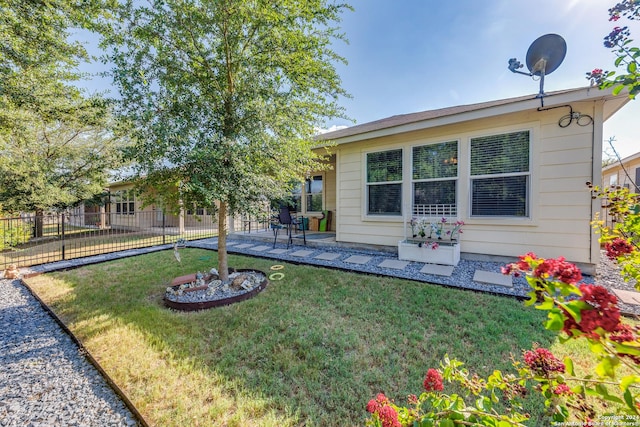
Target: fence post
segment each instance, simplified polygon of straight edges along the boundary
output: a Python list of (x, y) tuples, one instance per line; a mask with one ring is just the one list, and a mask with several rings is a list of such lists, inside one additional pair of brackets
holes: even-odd
[(162, 215), (162, 231), (163, 241), (163, 245), (166, 244), (166, 240), (165, 223), (165, 213), (163, 208)]
[(62, 220), (61, 227), (61, 232), (62, 250), (62, 260), (65, 260), (65, 215), (63, 212), (61, 215)]

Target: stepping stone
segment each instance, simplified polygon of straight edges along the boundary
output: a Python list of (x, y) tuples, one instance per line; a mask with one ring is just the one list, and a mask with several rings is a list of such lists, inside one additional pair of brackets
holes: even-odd
[(474, 274), (473, 281), (489, 284), (498, 285), (508, 287), (513, 287), (512, 278), (510, 275), (506, 275), (499, 273), (484, 271), (480, 270), (476, 270)]
[(300, 250), (292, 253), (291, 252), (291, 256), (300, 257), (307, 257), (315, 251), (309, 250)]
[(451, 276), (454, 270), (454, 266), (441, 265), (433, 264), (425, 264), (423, 268), (419, 271), (422, 273), (443, 276)]
[(288, 252), (288, 249), (273, 249), (269, 251), (269, 253), (276, 254), (282, 254)]
[(405, 268), (409, 263), (408, 261), (403, 261), (390, 259), (388, 259), (379, 264), (378, 263), (378, 267), (385, 268), (393, 269), (404, 270)]
[(253, 251), (263, 252), (271, 248), (271, 246), (261, 245), (262, 246), (257, 246), (250, 249)]
[(315, 259), (326, 260), (331, 261), (336, 259), (340, 257), (341, 255), (336, 253), (326, 252), (324, 252), (314, 257)]
[(624, 290), (616, 289), (612, 289), (612, 290), (619, 300), (627, 304), (634, 305), (640, 305), (640, 294), (639, 292)]
[(234, 247), (237, 249), (243, 249), (247, 248), (252, 247), (255, 245), (253, 244), (241, 244)]
[(348, 263), (359, 264), (365, 264), (370, 261), (373, 257), (367, 256), (353, 255), (351, 256), (344, 261)]
[(237, 242), (226, 242), (226, 246), (232, 246), (237, 245)]

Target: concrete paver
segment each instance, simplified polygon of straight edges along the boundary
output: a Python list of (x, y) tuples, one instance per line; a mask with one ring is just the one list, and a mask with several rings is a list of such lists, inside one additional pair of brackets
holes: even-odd
[(408, 261), (395, 260), (391, 259), (387, 259), (377, 265), (382, 268), (387, 268), (400, 270), (404, 270), (409, 263)]
[(326, 260), (330, 261), (335, 260), (341, 256), (341, 255), (337, 253), (325, 252), (314, 257), (314, 258), (322, 260)]
[(348, 263), (359, 264), (365, 264), (370, 261), (373, 258), (369, 256), (353, 255), (351, 256), (344, 261)]
[(497, 285), (511, 287), (513, 286), (512, 277), (508, 275), (506, 275), (499, 273), (491, 272), (480, 270), (475, 270), (473, 281), (484, 283)]
[(453, 266), (442, 265), (434, 264), (425, 264), (423, 268), (419, 271), (422, 273), (449, 277), (453, 274), (454, 268)]
[(640, 292), (631, 291), (627, 290), (616, 289), (612, 289), (613, 293), (617, 296), (619, 300), (627, 304), (634, 305), (640, 305)]

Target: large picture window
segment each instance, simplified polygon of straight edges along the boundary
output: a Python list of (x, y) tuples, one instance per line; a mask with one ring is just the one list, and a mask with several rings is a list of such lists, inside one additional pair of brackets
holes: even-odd
[(457, 201), (456, 192), (458, 172), (458, 144), (456, 140), (442, 143), (414, 147), (412, 153), (413, 204), (413, 214), (428, 216), (457, 216)]
[(402, 149), (397, 149), (381, 152), (367, 153), (366, 158), (366, 181), (367, 203), (367, 215), (381, 215), (400, 216), (402, 212)]
[(530, 157), (530, 131), (525, 131), (474, 138), (471, 139), (470, 147), (471, 151), (470, 166), (471, 190), (471, 216), (506, 217), (529, 217)]

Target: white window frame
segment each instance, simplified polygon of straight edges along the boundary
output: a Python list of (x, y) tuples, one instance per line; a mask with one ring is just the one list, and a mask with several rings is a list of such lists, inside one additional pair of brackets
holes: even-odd
[[(303, 182), (301, 194), (301, 204), (302, 206), (303, 200), (305, 205), (301, 207), (304, 213), (319, 213), (325, 210), (325, 206), (326, 180), (324, 171), (317, 173), (313, 173)], [(316, 194), (321, 194), (321, 205), (322, 205), (320, 210), (307, 210), (307, 197)], [(322, 184), (322, 191), (318, 193), (318, 192), (306, 192), (307, 182), (318, 176), (321, 178)]]
[[(533, 182), (532, 171), (535, 170), (533, 152), (534, 147), (533, 143), (534, 137), (534, 131), (530, 128), (519, 128), (517, 129), (508, 129), (487, 133), (480, 135), (473, 135), (468, 137), (468, 160), (467, 164), (468, 184), (468, 217), (472, 220), (497, 220), (501, 221), (518, 220), (532, 220), (534, 216), (534, 207), (532, 201), (534, 200), (533, 191)], [(528, 132), (529, 137), (528, 146), (528, 172), (518, 172), (480, 175), (471, 175), (472, 157), (472, 140), (474, 139), (509, 134), (518, 133), (521, 132)], [(473, 181), (477, 180), (495, 178), (505, 178), (514, 176), (525, 176), (527, 181), (526, 186), (526, 215), (521, 216), (517, 215), (473, 215)]]
[[(405, 147), (389, 147), (363, 152), (363, 177), (364, 203), (362, 207), (364, 219), (389, 220), (397, 221), (402, 219), (404, 210), (404, 198), (405, 178), (406, 170)], [(400, 151), (400, 163), (402, 170), (399, 180), (368, 183), (368, 156), (371, 154), (382, 153), (391, 151)], [(399, 206), (400, 212), (396, 213), (369, 213), (369, 190), (370, 186), (388, 185), (392, 184), (400, 184), (400, 201)]]
[[(117, 201), (113, 202), (115, 213), (117, 215), (135, 215), (135, 192), (131, 189), (125, 189), (123, 190), (118, 190), (114, 192)], [(128, 209), (132, 207), (134, 209)]]
[[(457, 218), (458, 214), (459, 200), (460, 161), (461, 147), (461, 142), (459, 138), (452, 138), (411, 146), (409, 155), (411, 167), (409, 173), (410, 178), (411, 204), (411, 211), (413, 216), (424, 217), (445, 217), (449, 219)], [(415, 166), (414, 161), (414, 149), (432, 145), (446, 144), (447, 143), (456, 143), (456, 158), (451, 160), (456, 162), (456, 177), (429, 178), (423, 179), (414, 179), (413, 171)], [(416, 205), (415, 196), (415, 184), (425, 182), (441, 182), (444, 181), (454, 181), (455, 193), (455, 198), (453, 208), (450, 204), (443, 205), (431, 204), (424, 207), (420, 207)]]

